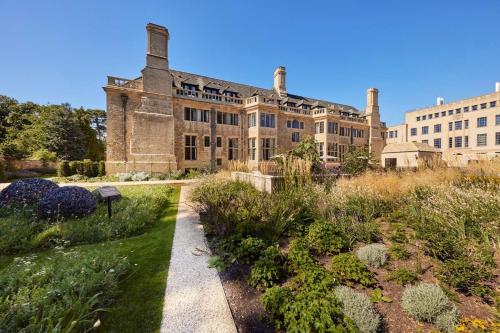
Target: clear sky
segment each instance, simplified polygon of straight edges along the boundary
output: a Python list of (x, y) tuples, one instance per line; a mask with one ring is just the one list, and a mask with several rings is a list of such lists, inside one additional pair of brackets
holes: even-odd
[(88, 0), (82, 1), (0, 0), (0, 93), (25, 101), (58, 103), (68, 102), (77, 107), (105, 108), (105, 96), (102, 88), (108, 75), (130, 78), (137, 77), (145, 64), (146, 24), (152, 22), (165, 26), (170, 30), (169, 59), (171, 68), (268, 88), (272, 87), (274, 67), (284, 65), (287, 69), (287, 88), (289, 92), (351, 105), (364, 109), (366, 89), (373, 86), (379, 88), (382, 119), (391, 125), (402, 121), (404, 111), (433, 104), (438, 95), (449, 101), (494, 91), (494, 81), (500, 81), (500, 0), (453, 0), (309, 1), (217, 1), (122, 1)]

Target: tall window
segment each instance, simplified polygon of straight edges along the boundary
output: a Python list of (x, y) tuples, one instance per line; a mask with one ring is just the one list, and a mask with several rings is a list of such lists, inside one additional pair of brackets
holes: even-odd
[(346, 145), (340, 145), (339, 143), (338, 147), (339, 153), (338, 151), (339, 157), (338, 155), (340, 162), (342, 162), (344, 161), (344, 157), (346, 150)]
[(257, 159), (256, 158), (256, 138), (249, 138), (248, 141), (248, 159), (253, 160)]
[(486, 146), (487, 144), (487, 134), (477, 134), (477, 146)]
[(328, 125), (328, 133), (331, 134), (337, 134), (338, 132), (338, 123), (334, 122), (330, 122), (329, 120)]
[(228, 141), (228, 160), (238, 160), (238, 139), (236, 138), (229, 138)]
[(292, 124), (292, 128), (297, 129), (301, 128), (300, 127), (300, 124), (298, 120), (293, 120), (291, 126)]
[(439, 138), (435, 139), (434, 140), (434, 147), (438, 149), (441, 149), (441, 139)]
[(411, 136), (416, 136), (417, 134), (417, 128), (411, 128)]
[(249, 128), (257, 126), (256, 125), (256, 113), (250, 113), (248, 116), (248, 126)]
[(209, 121), (209, 110), (200, 110), (200, 119), (201, 117), (200, 121), (203, 122), (208, 123)]
[(495, 123), (496, 125), (500, 125), (500, 115), (496, 115), (495, 118)]
[(434, 127), (434, 133), (440, 133), (441, 131), (441, 124), (435, 124)]
[(292, 135), (292, 142), (299, 142), (300, 140), (300, 133), (298, 132), (293, 132)]
[(422, 134), (428, 134), (429, 128), (428, 126), (423, 126), (422, 129)]
[(184, 107), (184, 120), (189, 121), (197, 121), (197, 110), (193, 108)]
[(462, 136), (459, 136), (455, 137), (455, 148), (461, 148), (462, 146)]
[(467, 129), (469, 128), (469, 120), (464, 120), (464, 128)]
[(453, 122), (449, 122), (449, 131), (452, 131), (453, 127)]
[(495, 143), (496, 145), (500, 145), (500, 132), (496, 132), (495, 135)]
[(317, 134), (324, 133), (324, 122), (322, 121), (320, 122), (316, 122), (315, 125), (315, 133)]
[(221, 148), (222, 146), (222, 137), (216, 137), (216, 147)]
[(324, 155), (324, 143), (322, 142), (318, 142), (320, 143), (316, 143), (316, 150), (317, 150), (320, 157), (323, 157)]
[(210, 137), (208, 136), (204, 136), (204, 147), (210, 147)]
[(461, 130), (462, 128), (462, 121), (455, 121), (455, 130)]
[(275, 128), (275, 116), (274, 114), (266, 113), (261, 113), (261, 117), (260, 126), (263, 127)]
[(452, 148), (453, 146), (453, 138), (451, 137), (449, 137), (449, 148)]
[(477, 125), (478, 129), (480, 127), (486, 127), (487, 125), (487, 118), (485, 117), (480, 117), (478, 118), (477, 119)]
[(467, 148), (469, 147), (469, 138), (468, 136), (464, 136), (464, 147)]
[(261, 138), (262, 148), (262, 160), (270, 160), (273, 155), (274, 157), (275, 147), (275, 139), (273, 138), (263, 138), (262, 140)]
[(337, 157), (338, 155), (338, 151), (337, 153), (338, 148), (338, 144), (336, 143), (328, 143), (327, 148), (327, 155), (331, 157)]
[(340, 127), (340, 136), (350, 136), (350, 128), (348, 128)]
[(186, 135), (185, 138), (185, 160), (196, 160), (197, 158), (196, 138), (196, 136)]

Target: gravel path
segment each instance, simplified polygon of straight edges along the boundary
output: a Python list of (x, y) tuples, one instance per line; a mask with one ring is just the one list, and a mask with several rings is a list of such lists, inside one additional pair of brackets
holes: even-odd
[[(58, 186), (72, 186), (89, 187), (112, 186), (122, 186), (145, 185), (155, 185), (159, 184), (176, 185), (188, 185), (193, 183), (197, 181), (196, 179), (185, 179), (183, 180), (168, 180), (146, 181), (134, 181), (118, 182), (120, 181), (112, 182), (85, 182), (63, 183), (59, 183)], [(8, 186), (11, 183), (0, 183), (0, 190)]]
[(177, 332), (188, 333), (192, 332), (207, 333), (213, 332), (222, 333), (233, 333), (237, 332), (222, 286), (217, 270), (208, 267), (209, 250), (206, 245), (198, 214), (186, 203), (189, 187), (182, 187), (179, 204), (171, 258), (170, 262), (161, 329), (161, 333), (173, 333)]

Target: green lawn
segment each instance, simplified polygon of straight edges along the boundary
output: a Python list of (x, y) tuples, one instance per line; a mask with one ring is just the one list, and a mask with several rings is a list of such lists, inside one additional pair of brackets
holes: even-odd
[[(105, 253), (117, 255), (121, 257), (126, 256), (132, 267), (131, 271), (119, 286), (120, 292), (114, 304), (107, 308), (107, 312), (102, 312), (99, 316), (101, 323), (100, 332), (158, 332), (160, 327), (162, 316), (163, 300), (173, 239), (180, 187), (174, 187), (170, 195), (168, 206), (162, 209), (157, 221), (141, 235), (93, 244), (73, 246), (67, 248), (62, 251), (75, 251), (94, 257), (93, 253)], [(114, 205), (114, 210), (118, 219), (120, 209), (125, 209), (124, 205), (128, 205), (127, 196), (134, 197), (139, 196), (152, 186), (128, 186), (120, 188), (125, 199)], [(44, 262), (61, 250), (49, 249), (51, 250), (35, 250), (20, 255), (36, 254), (36, 262)], [(0, 272), (13, 261), (16, 256), (0, 256)], [(101, 206), (96, 214), (101, 214), (106, 208)], [(81, 230), (87, 232), (86, 228)]]

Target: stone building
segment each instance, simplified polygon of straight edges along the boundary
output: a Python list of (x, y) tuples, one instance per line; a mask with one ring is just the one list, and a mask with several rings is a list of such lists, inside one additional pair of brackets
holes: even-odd
[(168, 49), (169, 33), (166, 28), (150, 23), (147, 27), (147, 44), (146, 65), (140, 77), (133, 79), (110, 77), (104, 89), (107, 97), (107, 170), (110, 174), (127, 171), (144, 171), (150, 173), (160, 173), (179, 169), (224, 167), (236, 160), (247, 162), (250, 169), (256, 169), (279, 152), (290, 150), (305, 136), (310, 135), (316, 139), (318, 150), (324, 160), (341, 161), (351, 145), (368, 147), (373, 156), (378, 159), (385, 144), (386, 125), (381, 122), (378, 103), (378, 90), (374, 88), (368, 89), (366, 111), (362, 112), (350, 106), (288, 93), (286, 83), (286, 67), (278, 67), (274, 73), (274, 84), (271, 90), (169, 69)]
[(391, 126), (387, 133), (387, 143), (417, 142), (431, 145), (442, 153), (442, 158), (451, 166), (462, 166), (467, 165), (469, 161), (500, 156), (500, 83), (496, 83), (495, 92), (449, 103), (445, 103), (443, 98), (438, 98), (435, 106), (410, 111), (405, 113), (405, 121), (402, 125)]

